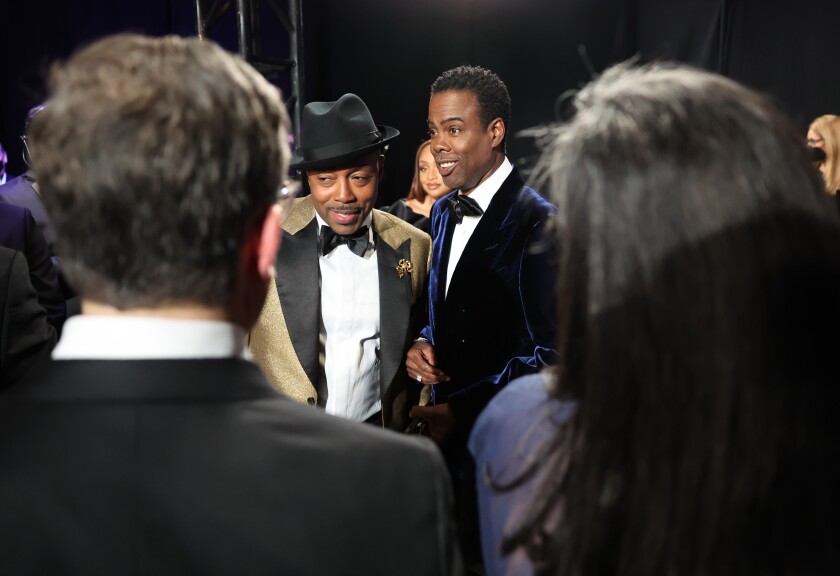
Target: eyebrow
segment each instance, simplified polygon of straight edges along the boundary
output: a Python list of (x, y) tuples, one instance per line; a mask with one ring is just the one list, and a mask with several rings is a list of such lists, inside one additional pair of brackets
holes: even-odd
[[(461, 117), (450, 117), (441, 121), (441, 125), (444, 125), (448, 123), (455, 122), (464, 122), (464, 119)], [(428, 119), (427, 120), (427, 124), (433, 124), (432, 120)]]

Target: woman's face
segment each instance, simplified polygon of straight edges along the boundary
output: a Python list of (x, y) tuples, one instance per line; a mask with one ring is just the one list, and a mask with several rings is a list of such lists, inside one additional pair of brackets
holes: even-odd
[[(819, 148), (824, 150), (825, 143), (823, 138), (816, 132), (812, 129), (809, 129), (807, 133), (807, 146), (814, 148)], [(818, 167), (821, 173), (825, 173), (826, 165), (824, 161), (819, 163)]]
[(809, 129), (807, 135), (807, 142), (808, 146), (817, 148), (824, 149), (824, 142), (823, 138), (812, 129)]
[(421, 152), (418, 161), (418, 165), (419, 179), (422, 187), (426, 194), (430, 196), (436, 200), (441, 197), (449, 193), (452, 190), (444, 185), (432, 155), (430, 146), (425, 146)]

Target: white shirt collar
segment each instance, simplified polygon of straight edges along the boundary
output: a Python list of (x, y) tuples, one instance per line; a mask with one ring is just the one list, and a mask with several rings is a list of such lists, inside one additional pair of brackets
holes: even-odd
[(513, 170), (513, 165), (505, 155), (502, 163), (486, 180), (476, 187), (468, 194), (470, 198), (476, 201), (482, 210), (486, 211), (492, 199), (503, 183)]
[(189, 359), (245, 357), (246, 333), (241, 328), (231, 323), (219, 321), (173, 319), (152, 317), (118, 316), (96, 316), (80, 315), (68, 319), (63, 328), (62, 336), (52, 354), (54, 360), (68, 360)]

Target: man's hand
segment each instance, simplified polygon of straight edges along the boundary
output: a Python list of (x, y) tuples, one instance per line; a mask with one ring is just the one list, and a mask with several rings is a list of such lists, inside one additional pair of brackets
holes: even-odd
[(454, 416), (448, 403), (444, 403), (433, 406), (414, 406), (409, 413), (409, 418), (422, 418), (428, 425), (431, 438), (438, 444), (443, 443), (451, 433), (454, 422)]
[(450, 381), (450, 377), (441, 370), (435, 367), (435, 354), (433, 346), (428, 341), (417, 340), (407, 352), (406, 363), (407, 372), (412, 379), (416, 380), (422, 384), (437, 384)]

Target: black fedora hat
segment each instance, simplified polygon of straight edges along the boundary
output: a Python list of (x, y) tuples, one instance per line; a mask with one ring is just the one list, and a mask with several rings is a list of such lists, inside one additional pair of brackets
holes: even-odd
[(299, 169), (322, 168), (336, 165), (353, 159), (382, 147), (399, 135), (399, 131), (391, 127), (376, 125), (365, 103), (355, 94), (349, 93), (342, 96), (335, 102), (313, 102), (306, 105), (302, 112), (299, 143), (291, 158), (291, 166)]

